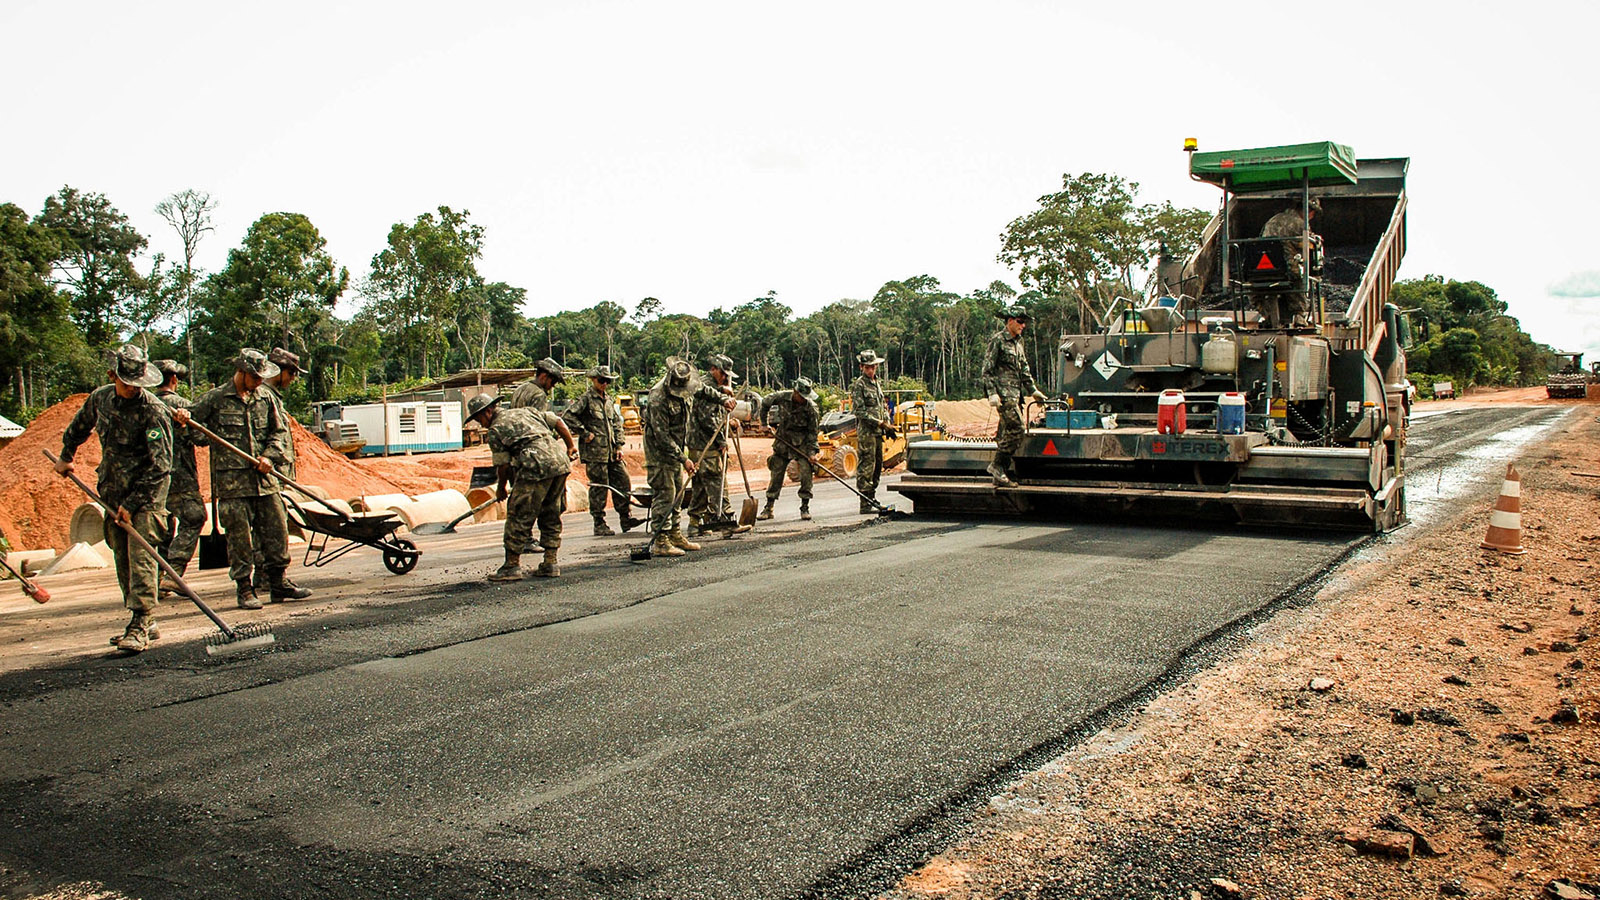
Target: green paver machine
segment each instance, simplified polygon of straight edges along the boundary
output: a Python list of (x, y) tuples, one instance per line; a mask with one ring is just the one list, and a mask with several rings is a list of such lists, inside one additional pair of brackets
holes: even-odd
[(1327, 142), (1202, 154), (1187, 140), (1190, 176), (1222, 190), (1219, 210), (1204, 231), (1201, 247), (1187, 261), (1158, 264), (1149, 298), (1123, 311), (1097, 334), (1062, 334), (1056, 356), (1054, 399), (1025, 410), (1030, 429), (1016, 458), (1017, 486), (996, 488), (984, 472), (996, 446), (991, 442), (920, 442), (908, 448), (908, 475), (893, 487), (913, 500), (917, 512), (1084, 516), (1123, 512), (1144, 520), (1205, 520), (1383, 531), (1405, 524), (1404, 447), (1409, 404), (1403, 347), (1405, 322), (1387, 299), (1405, 250), (1406, 158), (1357, 160), (1348, 146)]

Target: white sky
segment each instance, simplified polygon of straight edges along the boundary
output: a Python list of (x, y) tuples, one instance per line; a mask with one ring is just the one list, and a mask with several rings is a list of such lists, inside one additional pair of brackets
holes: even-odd
[[(152, 210), (161, 197), (192, 186), (222, 203), (198, 262), (214, 272), (256, 217), (275, 210), (306, 213), (358, 280), (394, 224), (444, 204), (467, 211), (488, 232), (481, 273), (528, 289), (530, 315), (657, 295), (670, 311), (702, 313), (774, 291), (801, 315), (841, 298), (869, 298), (884, 281), (928, 273), (958, 293), (1016, 276), (995, 261), (1001, 230), (1072, 172), (1114, 172), (1142, 184), (1141, 199), (1213, 208), (1216, 190), (1188, 181), (1181, 139), (1195, 135), (1205, 151), (1328, 139), (1351, 145), (1359, 157), (1411, 157), (1409, 247), (1402, 278), (1433, 273), (1492, 285), (1537, 339), (1600, 356), (1600, 246), (1592, 212), (1600, 199), (1600, 123), (1595, 54), (1600, 14), (1593, 3), (1095, 3), (995, 0), (985, 3), (441, 2), (5, 2), (0, 9), (8, 99), (0, 151), (0, 197), (35, 213), (62, 184), (105, 193), (168, 258), (180, 256), (177, 238)], [(1576, 284), (1587, 299), (1552, 296), (1556, 283)]]

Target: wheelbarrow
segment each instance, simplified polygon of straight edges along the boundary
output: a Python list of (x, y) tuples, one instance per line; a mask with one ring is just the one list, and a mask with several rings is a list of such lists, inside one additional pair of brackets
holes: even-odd
[(290, 513), (306, 533), (307, 545), (304, 564), (309, 567), (320, 567), (332, 562), (361, 545), (381, 551), (384, 565), (395, 574), (405, 574), (414, 569), (422, 553), (412, 541), (395, 536), (395, 531), (404, 524), (394, 512), (374, 512), (347, 516), (306, 508), (286, 492), (281, 495), (288, 506)]

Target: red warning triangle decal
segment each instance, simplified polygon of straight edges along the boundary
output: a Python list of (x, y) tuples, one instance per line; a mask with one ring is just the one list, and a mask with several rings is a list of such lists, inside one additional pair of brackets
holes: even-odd
[(1275, 268), (1267, 253), (1263, 252), (1259, 261), (1255, 268), (1257, 270), (1274, 270)]
[(1047, 443), (1042, 451), (1042, 455), (1059, 455), (1059, 451), (1054, 443), (1053, 439), (1048, 439)]

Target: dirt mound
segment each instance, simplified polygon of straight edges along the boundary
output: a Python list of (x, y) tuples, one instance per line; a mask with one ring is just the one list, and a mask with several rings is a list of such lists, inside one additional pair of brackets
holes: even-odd
[[(76, 393), (41, 413), (20, 436), (0, 450), (0, 531), (16, 549), (67, 548), (71, 512), (87, 499), (75, 485), (58, 475), (40, 450), (59, 452), (63, 432), (89, 395)], [(347, 498), (366, 494), (400, 492), (400, 488), (383, 477), (361, 469), (322, 442), (294, 420), (290, 423), (297, 453), (298, 479), (302, 484), (320, 486), (336, 497)], [(76, 453), (75, 466), (80, 476), (92, 486), (101, 453), (98, 437), (92, 434)], [(197, 461), (202, 494), (209, 498), (209, 448), (198, 448)]]

